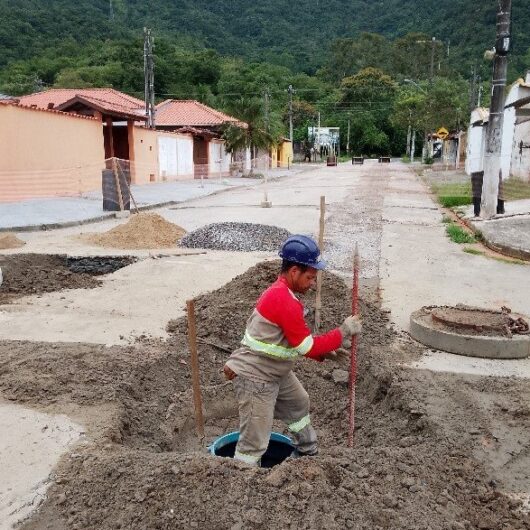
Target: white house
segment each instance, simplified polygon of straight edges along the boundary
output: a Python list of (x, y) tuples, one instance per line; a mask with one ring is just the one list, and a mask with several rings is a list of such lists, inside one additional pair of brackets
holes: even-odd
[(474, 110), (471, 114), (470, 123), (468, 130), (468, 139), (466, 155), (465, 170), (468, 175), (483, 170), (483, 161), (485, 148), (486, 130), (489, 117), (489, 112), (487, 108), (479, 107)]
[(521, 178), (528, 179), (530, 176), (530, 72), (528, 72), (525, 79), (519, 79), (511, 88), (506, 101), (505, 122), (508, 114), (511, 132), (509, 145), (510, 149), (510, 175)]
[[(525, 80), (519, 79), (510, 87), (505, 103), (501, 157), (501, 168), (503, 179), (512, 176), (523, 178), (528, 178), (530, 174), (530, 71)], [(467, 174), (483, 170), (483, 165), (486, 143), (486, 132), (489, 119), (489, 110), (485, 108), (477, 108), (471, 114), (470, 123), (468, 131), (468, 143), (465, 169)]]

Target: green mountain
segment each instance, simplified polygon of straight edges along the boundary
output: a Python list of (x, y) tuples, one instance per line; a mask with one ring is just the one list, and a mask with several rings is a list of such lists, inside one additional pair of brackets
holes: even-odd
[[(494, 43), (496, 2), (492, 0), (448, 0), (444, 2), (432, 0), (301, 0), (294, 2), (283, 0), (268, 0), (264, 2), (247, 0), (0, 0), (0, 67), (13, 61), (30, 58), (65, 41), (73, 48), (94, 40), (118, 39), (140, 34), (144, 25), (153, 28), (155, 34), (215, 49), (221, 54), (271, 62), (301, 71), (313, 72), (324, 63), (329, 43), (336, 38), (355, 37), (362, 32), (374, 32), (393, 38), (412, 32), (424, 32), (450, 44), (455, 63), (464, 71), (476, 60), (480, 60), (484, 49)], [(514, 59), (522, 57), (530, 46), (530, 12), (526, 0), (513, 0)]]

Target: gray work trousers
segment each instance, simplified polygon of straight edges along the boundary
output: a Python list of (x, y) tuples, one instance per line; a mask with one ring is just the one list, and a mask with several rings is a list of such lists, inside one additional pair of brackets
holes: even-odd
[(297, 451), (301, 455), (313, 455), (317, 453), (317, 438), (316, 433), (310, 423), (309, 410), (309, 396), (295, 374), (291, 372), (277, 382), (267, 383), (257, 383), (238, 375), (232, 380), (239, 407), (240, 425), (240, 434), (234, 458), (252, 465), (259, 465), (260, 459), (267, 449), (272, 429), (273, 419), (278, 419), (286, 423), (291, 434)]

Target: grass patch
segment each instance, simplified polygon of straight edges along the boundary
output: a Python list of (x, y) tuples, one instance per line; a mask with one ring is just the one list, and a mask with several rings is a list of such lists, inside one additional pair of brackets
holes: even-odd
[(432, 184), (432, 189), (441, 205), (447, 208), (452, 208), (472, 204), (471, 182), (467, 182), (465, 183), (443, 183), (439, 184), (435, 183)]
[(512, 177), (504, 181), (503, 185), (505, 198), (508, 201), (512, 200), (529, 199), (530, 197), (530, 182), (517, 178)]
[(442, 223), (447, 224), (451, 223), (452, 221), (451, 217), (447, 215), (443, 215), (442, 218)]
[(484, 252), (478, 249), (477, 249), (470, 247), (466, 247), (462, 250), (465, 252), (469, 254), (476, 255), (484, 255)]
[(458, 225), (454, 223), (449, 223), (446, 228), (446, 232), (449, 238), (454, 242), (458, 244), (471, 244), (476, 242), (475, 238)]

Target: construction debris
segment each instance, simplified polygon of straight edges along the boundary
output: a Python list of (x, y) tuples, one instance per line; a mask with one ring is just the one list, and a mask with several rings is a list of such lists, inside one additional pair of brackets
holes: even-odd
[(81, 236), (84, 241), (101, 247), (123, 249), (140, 249), (163, 248), (174, 247), (186, 232), (183, 228), (168, 221), (158, 214), (154, 213), (142, 213), (132, 215), (127, 223), (116, 227), (103, 234), (98, 233), (88, 234)]
[(265, 251), (272, 252), (277, 251), (281, 244), (290, 234), (287, 230), (274, 226), (249, 223), (226, 222), (222, 223), (215, 223), (207, 225), (187, 234), (181, 241), (181, 246), (192, 248), (200, 248), (216, 250), (235, 251)]
[(19, 248), (23, 247), (26, 243), (17, 237), (14, 233), (8, 232), (9, 233), (0, 234), (0, 249), (12, 249)]

